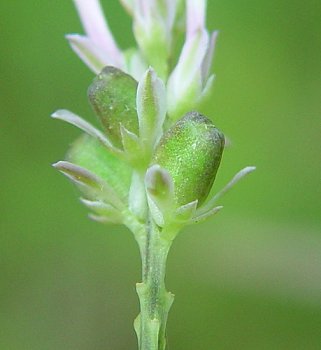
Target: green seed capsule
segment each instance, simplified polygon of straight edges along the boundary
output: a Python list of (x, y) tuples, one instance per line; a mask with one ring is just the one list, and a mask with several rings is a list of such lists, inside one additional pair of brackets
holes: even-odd
[(172, 176), (175, 188), (175, 198), (177, 205), (183, 205), (198, 199), (198, 205), (205, 201), (212, 187), (221, 159), (224, 146), (224, 136), (214, 125), (208, 118), (196, 112), (190, 112), (177, 122), (163, 135), (155, 152), (153, 163), (158, 164), (169, 172)]
[(138, 120), (136, 106), (137, 81), (129, 75), (114, 67), (106, 66), (102, 71), (94, 80), (88, 90), (88, 94), (89, 100), (96, 114), (100, 120), (104, 128), (106, 133), (114, 144), (119, 147), (122, 145), (121, 140), (120, 123), (128, 130), (136, 134), (138, 133)]

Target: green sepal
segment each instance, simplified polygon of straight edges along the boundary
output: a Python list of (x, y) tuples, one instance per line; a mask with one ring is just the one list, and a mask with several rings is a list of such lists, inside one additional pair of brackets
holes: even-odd
[(127, 129), (137, 135), (138, 133), (138, 121), (136, 107), (136, 95), (138, 83), (133, 77), (114, 67), (106, 66), (102, 71), (94, 80), (88, 90), (88, 98), (98, 118), (101, 122), (105, 132), (109, 137), (115, 146), (121, 147), (122, 145), (120, 129), (120, 123)]
[(151, 214), (158, 226), (163, 227), (171, 221), (175, 210), (174, 205), (174, 186), (173, 181), (170, 175), (167, 171), (156, 164), (149, 168), (146, 173), (145, 178), (145, 184), (148, 201), (149, 206)]

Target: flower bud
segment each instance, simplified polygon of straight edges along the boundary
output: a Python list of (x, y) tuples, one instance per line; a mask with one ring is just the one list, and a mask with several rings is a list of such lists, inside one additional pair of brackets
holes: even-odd
[(88, 90), (88, 94), (89, 100), (95, 112), (102, 124), (106, 133), (115, 146), (121, 147), (121, 140), (120, 123), (128, 130), (136, 134), (138, 133), (138, 121), (136, 107), (136, 98), (137, 86), (138, 84), (134, 78), (115, 67), (107, 66), (102, 71), (94, 80)]
[(221, 159), (224, 146), (224, 136), (214, 125), (208, 118), (196, 112), (190, 112), (172, 126), (162, 137), (155, 151), (153, 163), (158, 164), (169, 172), (173, 179), (174, 184), (175, 200), (177, 205), (183, 205), (198, 200), (198, 205), (205, 201), (212, 187)]

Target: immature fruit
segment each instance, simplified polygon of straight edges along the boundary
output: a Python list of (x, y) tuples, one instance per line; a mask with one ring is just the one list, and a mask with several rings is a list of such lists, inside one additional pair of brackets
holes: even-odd
[(115, 146), (121, 147), (122, 143), (121, 142), (120, 123), (128, 130), (136, 134), (138, 133), (138, 120), (136, 106), (136, 95), (138, 82), (133, 77), (114, 67), (106, 66), (102, 71), (94, 80), (88, 90), (88, 94), (89, 100), (96, 114), (100, 120), (104, 128), (106, 133)]
[(172, 176), (175, 188), (175, 199), (177, 205), (183, 205), (198, 199), (199, 206), (207, 197), (215, 179), (218, 168), (219, 167), (224, 147), (224, 136), (214, 125), (208, 118), (196, 112), (190, 112), (172, 126), (162, 137), (156, 149), (153, 161), (154, 164), (158, 164), (169, 172)]

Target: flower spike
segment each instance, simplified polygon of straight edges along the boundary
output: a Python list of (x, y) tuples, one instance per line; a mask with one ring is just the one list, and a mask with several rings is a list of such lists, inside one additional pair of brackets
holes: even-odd
[[(132, 33), (136, 41), (136, 46), (120, 50), (111, 32), (99, 0), (73, 0), (79, 14), (84, 30), (84, 35), (70, 34), (66, 36), (72, 49), (96, 75), (87, 92), (90, 105), (101, 124), (101, 131), (77, 115), (66, 110), (59, 110), (51, 116), (80, 128), (84, 133), (70, 147), (64, 160), (53, 166), (74, 182), (83, 194), (81, 201), (89, 210), (89, 218), (101, 223), (123, 223), (133, 234), (138, 244), (142, 260), (142, 282), (137, 284), (141, 312), (134, 323), (140, 350), (162, 350), (166, 348), (166, 326), (168, 315), (174, 296), (165, 289), (165, 269), (168, 252), (173, 240), (184, 226), (201, 222), (219, 212), (223, 207), (216, 204), (217, 200), (246, 175), (253, 171), (256, 167), (247, 167), (239, 172), (220, 192), (209, 198), (221, 161), (226, 139), (224, 135), (211, 120), (197, 111), (198, 106), (211, 89), (214, 79), (211, 69), (218, 32), (211, 32), (206, 27), (207, 0), (118, 0), (132, 18)], [(185, 41), (180, 49), (175, 46), (185, 37)]]

